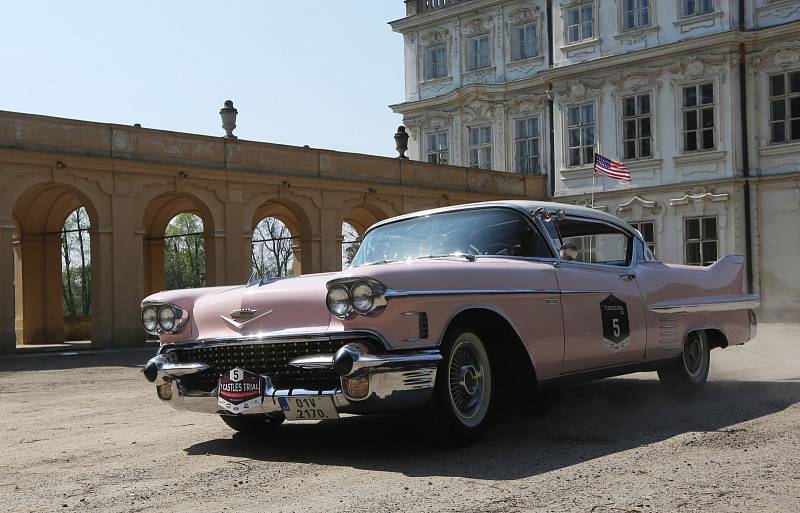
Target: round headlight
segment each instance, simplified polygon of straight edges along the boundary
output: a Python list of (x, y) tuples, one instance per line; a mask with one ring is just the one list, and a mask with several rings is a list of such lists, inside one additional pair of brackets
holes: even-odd
[(350, 302), (350, 296), (347, 288), (341, 285), (336, 285), (329, 289), (326, 300), (329, 311), (337, 317), (346, 317), (349, 313), (351, 307)]
[(162, 330), (166, 332), (171, 332), (175, 328), (176, 322), (176, 316), (175, 312), (173, 308), (169, 306), (163, 306), (159, 311), (159, 325)]
[(158, 325), (158, 314), (156, 308), (151, 306), (145, 308), (142, 313), (142, 320), (144, 328), (147, 332), (153, 332), (157, 329)]
[(360, 282), (353, 285), (352, 292), (353, 308), (360, 313), (368, 313), (373, 307), (375, 297), (375, 293), (372, 287), (368, 283)]

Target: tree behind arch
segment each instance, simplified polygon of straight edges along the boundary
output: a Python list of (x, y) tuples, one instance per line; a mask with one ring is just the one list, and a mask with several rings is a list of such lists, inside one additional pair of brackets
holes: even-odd
[(266, 217), (259, 222), (254, 231), (251, 254), (253, 270), (261, 277), (281, 277), (290, 276), (293, 271), (293, 259), (292, 248), (293, 236), (285, 224), (277, 218), (271, 217)]
[(165, 273), (165, 281), (166, 289), (196, 288), (205, 286), (205, 254), (203, 221), (197, 216), (190, 213), (180, 213), (173, 218), (167, 226), (164, 239)]

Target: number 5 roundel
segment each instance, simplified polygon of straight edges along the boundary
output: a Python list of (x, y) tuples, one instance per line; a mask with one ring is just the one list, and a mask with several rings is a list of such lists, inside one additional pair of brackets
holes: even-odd
[(613, 295), (609, 295), (600, 304), (601, 315), (603, 331), (603, 346), (612, 351), (618, 351), (623, 349), (630, 341), (630, 332), (627, 306), (625, 302)]

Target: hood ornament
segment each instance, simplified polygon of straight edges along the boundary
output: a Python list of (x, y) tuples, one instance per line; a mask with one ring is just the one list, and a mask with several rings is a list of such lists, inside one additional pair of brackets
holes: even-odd
[(255, 320), (270, 314), (274, 310), (269, 310), (257, 316), (258, 311), (251, 308), (241, 308), (232, 311), (229, 315), (230, 316), (220, 315), (220, 317), (235, 329), (240, 330), (247, 324)]

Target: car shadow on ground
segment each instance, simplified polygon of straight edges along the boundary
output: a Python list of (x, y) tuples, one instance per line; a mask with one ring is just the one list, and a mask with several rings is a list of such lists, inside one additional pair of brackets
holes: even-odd
[(509, 480), (532, 476), (607, 455), (640, 447), (686, 433), (703, 433), (701, 437), (690, 437), (682, 443), (726, 448), (747, 446), (753, 442), (746, 426), (732, 426), (780, 411), (800, 401), (800, 382), (717, 381), (709, 383), (701, 396), (686, 400), (675, 399), (665, 394), (655, 379), (610, 379), (602, 381), (546, 391), (541, 405), (532, 412), (520, 413), (507, 412), (491, 427), (482, 441), (472, 446), (458, 449), (442, 449), (430, 441), (418, 424), (406, 417), (351, 417), (314, 424), (284, 424), (277, 440), (259, 439), (234, 434), (230, 437), (200, 442), (184, 450), (190, 455), (211, 454), (265, 461), (311, 463), (374, 470), (399, 472), (412, 477), (435, 476), (454, 476), (490, 480)]
[(44, 371), (76, 369), (98, 367), (141, 367), (156, 354), (158, 346), (149, 346), (114, 350), (93, 350), (46, 352), (26, 354), (17, 354), (0, 357), (0, 372)]

